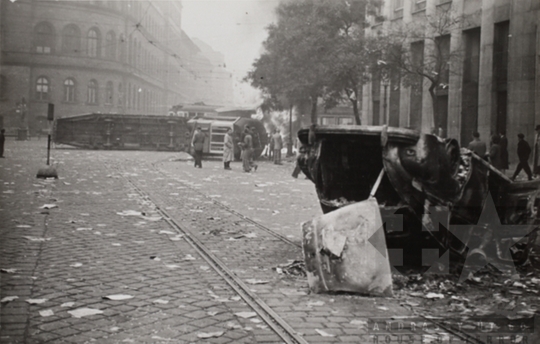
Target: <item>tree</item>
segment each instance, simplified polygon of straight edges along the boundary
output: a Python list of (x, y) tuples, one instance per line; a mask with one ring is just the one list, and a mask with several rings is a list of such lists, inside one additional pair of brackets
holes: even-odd
[(431, 98), (433, 115), (432, 124), (437, 126), (440, 118), (438, 101), (439, 101), (438, 93), (448, 88), (450, 64), (456, 59), (462, 56), (462, 51), (458, 49), (450, 50), (450, 34), (453, 30), (461, 27), (463, 22), (462, 17), (454, 15), (450, 10), (439, 9), (435, 14), (426, 16), (425, 21), (420, 23), (415, 22), (404, 24), (395, 24), (373, 39), (378, 63), (372, 63), (371, 74), (379, 73), (384, 79), (397, 73), (406, 86), (411, 87), (413, 92), (419, 89), (424, 80), (429, 84), (429, 93)]

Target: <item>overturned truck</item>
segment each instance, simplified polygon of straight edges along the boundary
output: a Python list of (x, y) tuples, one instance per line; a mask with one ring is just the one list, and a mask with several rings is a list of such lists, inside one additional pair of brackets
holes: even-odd
[(325, 214), (354, 203), (366, 200), (373, 194), (379, 206), (391, 265), (397, 269), (404, 266), (425, 266), (435, 262), (447, 253), (450, 261), (462, 261), (471, 259), (501, 265), (524, 264), (534, 246), (538, 227), (537, 208), (540, 185), (540, 179), (529, 181), (513, 181), (496, 169), (489, 163), (466, 148), (460, 148), (457, 140), (441, 138), (409, 129), (380, 126), (313, 126), (299, 131), (298, 136), (302, 144), (298, 161), (299, 167), (315, 185), (320, 204)]

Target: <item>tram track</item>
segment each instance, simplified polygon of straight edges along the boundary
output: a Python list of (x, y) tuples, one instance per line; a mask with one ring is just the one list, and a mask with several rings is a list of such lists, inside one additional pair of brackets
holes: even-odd
[(186, 241), (208, 264), (234, 291), (285, 343), (290, 344), (309, 344), (306, 340), (297, 334), (295, 330), (284, 320), (269, 306), (255, 294), (251, 292), (249, 287), (228, 268), (225, 263), (214, 254), (198, 239), (189, 230), (183, 226), (160, 205), (165, 204), (165, 202), (155, 195), (150, 195), (145, 191), (134, 181), (131, 178), (123, 176), (123, 178), (142, 198), (151, 203), (172, 229), (178, 233), (183, 235)]
[[(222, 278), (261, 318), (285, 343), (295, 343), (308, 344), (306, 340), (297, 334), (295, 330), (261, 299), (251, 291), (249, 287), (213, 253), (191, 231), (181, 224), (165, 209), (168, 203), (156, 194), (151, 195), (141, 188), (136, 181), (120, 173), (125, 181), (142, 197), (151, 203), (173, 229), (180, 234), (183, 234), (185, 239), (199, 254)], [(191, 191), (209, 201), (214, 205), (231, 214), (253, 225), (274, 237), (297, 248), (301, 248), (301, 244), (293, 241), (224, 204), (185, 182), (172, 177), (165, 172), (159, 169), (159, 164), (166, 160), (150, 164), (154, 171), (169, 179), (173, 179)], [(426, 315), (418, 314), (415, 316), (437, 326), (443, 330), (467, 343), (474, 343), (481, 344), (485, 342), (456, 328), (448, 326), (443, 322)]]

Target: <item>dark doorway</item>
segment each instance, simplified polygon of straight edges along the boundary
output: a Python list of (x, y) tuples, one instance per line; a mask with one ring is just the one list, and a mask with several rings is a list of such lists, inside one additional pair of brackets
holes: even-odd
[(462, 145), (467, 144), (471, 139), (472, 133), (478, 131), (478, 117), (479, 79), (480, 45), (480, 28), (476, 28), (470, 30), (464, 31), (465, 55), (463, 69), (462, 102), (461, 119), (461, 131), (460, 140)]

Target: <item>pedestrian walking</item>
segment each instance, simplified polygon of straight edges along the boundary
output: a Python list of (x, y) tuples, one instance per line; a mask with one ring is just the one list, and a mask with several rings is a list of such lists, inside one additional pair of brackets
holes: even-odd
[(533, 152), (533, 174), (536, 178), (540, 173), (540, 125), (536, 125), (535, 131), (536, 131), (535, 139), (534, 143)]
[(509, 167), (508, 142), (508, 140), (505, 134), (505, 131), (501, 131), (500, 134), (500, 138), (501, 158), (501, 165), (502, 163), (501, 170), (504, 174)]
[(226, 135), (225, 133), (224, 144), (223, 155), (224, 169), (227, 170), (231, 170), (230, 164), (233, 159), (234, 153), (234, 145), (232, 135), (232, 128), (228, 128)]
[(480, 135), (478, 132), (474, 132), (473, 135), (473, 140), (469, 143), (468, 148), (470, 150), (482, 158), (486, 158), (485, 157), (487, 151), (487, 148), (486, 143), (480, 140)]
[(501, 170), (502, 166), (501, 150), (500, 143), (500, 136), (496, 134), (494, 134), (491, 138), (491, 145), (489, 155), (489, 160), (492, 166), (499, 170)]
[(523, 168), (528, 177), (528, 180), (532, 180), (532, 172), (529, 166), (528, 161), (530, 156), (531, 150), (530, 146), (527, 141), (524, 140), (524, 134), (520, 133), (519, 132), (518, 137), (517, 153), (519, 160), (519, 162), (513, 175), (510, 179), (515, 180)]
[(281, 135), (278, 130), (277, 128), (272, 136), (272, 140), (274, 145), (274, 164), (276, 164), (280, 165), (281, 163), (281, 152), (283, 145), (283, 141)]
[(269, 159), (273, 159), (274, 155), (274, 144), (273, 137), (272, 133), (269, 133), (268, 136), (269, 141), (268, 152)]
[(197, 127), (197, 128), (192, 140), (192, 147), (194, 148), (195, 162), (194, 167), (197, 167), (202, 168), (202, 157), (205, 139), (205, 135), (201, 132), (201, 127)]
[(5, 129), (1, 129), (0, 132), (0, 158), (6, 158), (4, 157), (4, 153), (5, 135)]
[(252, 168), (256, 171), (258, 167), (258, 165), (254, 164), (252, 160), (253, 150), (253, 142), (252, 135), (251, 131), (249, 127), (246, 127), (244, 139), (243, 144), (243, 158), (242, 156), (243, 166), (244, 172), (251, 172)]

